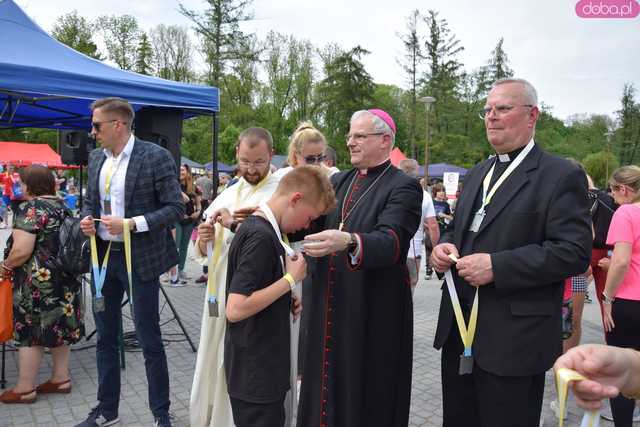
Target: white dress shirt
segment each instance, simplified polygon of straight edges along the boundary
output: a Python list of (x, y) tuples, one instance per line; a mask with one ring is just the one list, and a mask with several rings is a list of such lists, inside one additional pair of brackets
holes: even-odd
[[(106, 159), (101, 169), (99, 177), (99, 189), (101, 209), (102, 215), (104, 215), (104, 203), (106, 196), (106, 179), (110, 169), (112, 174), (110, 184), (110, 194), (111, 216), (125, 218), (125, 187), (126, 173), (133, 149), (135, 141), (133, 133), (124, 148), (118, 156), (114, 157), (112, 152), (107, 149), (103, 149)], [(123, 234), (115, 235), (110, 234), (102, 223), (99, 223), (97, 231), (98, 236), (103, 240), (123, 241)], [(148, 231), (148, 225), (144, 216), (138, 216), (133, 218), (136, 225), (136, 232), (143, 232)]]

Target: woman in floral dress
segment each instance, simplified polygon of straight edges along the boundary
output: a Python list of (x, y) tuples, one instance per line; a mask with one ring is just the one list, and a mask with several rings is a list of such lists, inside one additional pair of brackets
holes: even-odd
[[(71, 389), (69, 366), (70, 345), (77, 342), (84, 334), (83, 316), (81, 310), (81, 285), (75, 278), (68, 276), (59, 269), (56, 259), (59, 243), (59, 229), (67, 213), (63, 201), (55, 196), (55, 180), (51, 171), (42, 166), (32, 166), (23, 170), (22, 177), (28, 199), (18, 207), (13, 233), (7, 243), (4, 260), (0, 266), (0, 274), (13, 276), (14, 339), (19, 349), (19, 378), (15, 387), (0, 396), (0, 401), (7, 403), (33, 403), (38, 394), (49, 393), (69, 393)], [(49, 380), (35, 388), (38, 370), (45, 347), (49, 348), (53, 358), (53, 372)]]

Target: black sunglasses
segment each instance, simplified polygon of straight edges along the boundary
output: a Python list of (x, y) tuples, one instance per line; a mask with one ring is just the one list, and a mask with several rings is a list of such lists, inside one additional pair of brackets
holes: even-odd
[(305, 156), (304, 159), (306, 163), (312, 164), (319, 163), (325, 160), (327, 155), (321, 154), (318, 155), (315, 155)]
[(117, 119), (113, 119), (115, 120), (111, 120), (99, 122), (92, 122), (91, 124), (93, 129), (94, 129), (99, 132), (102, 125), (108, 123), (120, 121)]

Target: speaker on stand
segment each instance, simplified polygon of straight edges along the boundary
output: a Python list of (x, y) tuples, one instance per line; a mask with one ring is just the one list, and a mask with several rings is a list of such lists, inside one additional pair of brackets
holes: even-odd
[(58, 145), (60, 149), (62, 164), (80, 166), (79, 183), (79, 208), (81, 211), (83, 204), (83, 167), (87, 166), (89, 153), (96, 148), (96, 140), (89, 135), (86, 131), (76, 130), (60, 130), (58, 133)]

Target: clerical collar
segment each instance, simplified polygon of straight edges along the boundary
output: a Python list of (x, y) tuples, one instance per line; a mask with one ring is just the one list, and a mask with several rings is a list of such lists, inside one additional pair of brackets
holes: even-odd
[(505, 163), (513, 161), (518, 155), (519, 153), (523, 151), (526, 146), (527, 145), (525, 145), (521, 147), (508, 153), (502, 154), (496, 154), (497, 160), (501, 163)]
[(359, 168), (358, 172), (360, 175), (375, 174), (379, 173), (383, 171), (387, 168), (390, 163), (390, 159), (387, 159), (387, 160), (380, 164), (376, 166), (366, 169), (360, 170)]

